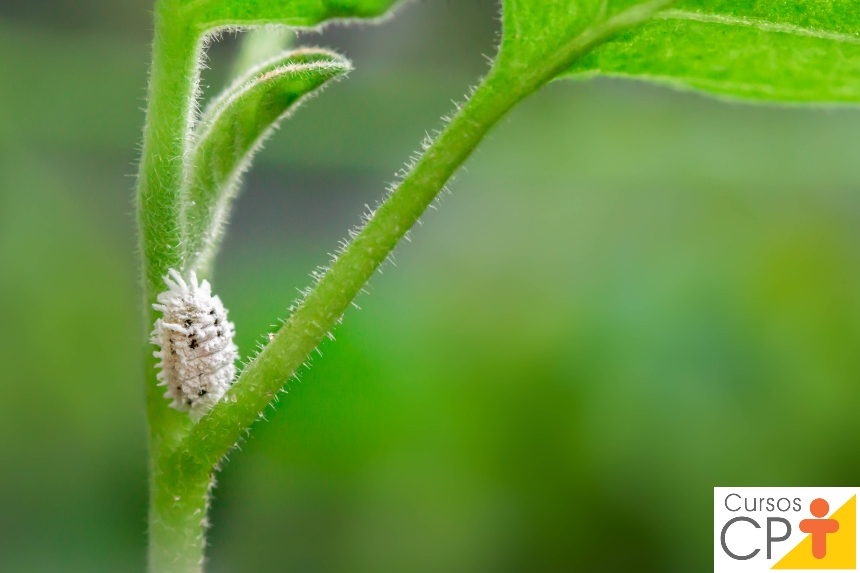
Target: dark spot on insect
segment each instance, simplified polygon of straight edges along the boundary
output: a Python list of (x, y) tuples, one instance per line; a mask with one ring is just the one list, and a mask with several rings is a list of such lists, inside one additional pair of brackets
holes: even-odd
[(219, 337), (223, 336), (223, 330), (220, 330), (220, 328), (217, 332), (217, 336)]
[(198, 342), (196, 338), (197, 337), (192, 337), (190, 341), (189, 346), (191, 349), (195, 349), (198, 348)]
[(190, 328), (192, 326), (193, 322), (190, 318), (185, 320), (185, 326), (186, 328)]
[(198, 393), (199, 396), (203, 396), (207, 394), (207, 390), (205, 389), (200, 389)]
[(214, 321), (214, 325), (218, 326), (219, 324), (220, 326), (220, 318), (216, 318)]
[(210, 310), (209, 314), (212, 315), (216, 315), (216, 311), (217, 310), (213, 309), (211, 310)]

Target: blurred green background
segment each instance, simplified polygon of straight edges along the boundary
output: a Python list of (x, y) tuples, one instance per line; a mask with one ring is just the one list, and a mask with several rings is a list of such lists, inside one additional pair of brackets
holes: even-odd
[[(554, 84), (519, 108), (494, 131), (444, 198), (383, 270), (322, 352), (221, 472), (213, 503), (210, 572), (536, 572), (591, 571), (688, 572), (711, 568), (713, 485), (856, 485), (860, 479), (860, 191), (860, 113), (854, 110), (745, 106), (629, 81)], [(145, 93), (151, 6), (149, 0), (0, 0), (0, 458), (0, 572), (143, 571), (146, 498), (144, 406), (140, 357), (143, 339), (132, 196)], [(337, 48), (355, 60), (357, 71), (287, 121), (251, 171), (216, 270), (215, 285), (237, 324), (241, 348), (246, 355), (280, 317), (367, 204), (375, 203), (413, 148), (487, 68), (499, 20), (492, 0), (414, 1), (385, 25), (329, 28), (300, 42)], [(239, 42), (231, 35), (212, 47), (204, 83), (209, 96), (222, 84)]]

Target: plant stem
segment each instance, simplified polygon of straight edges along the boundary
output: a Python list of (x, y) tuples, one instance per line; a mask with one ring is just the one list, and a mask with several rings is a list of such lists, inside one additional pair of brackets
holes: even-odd
[(277, 336), (246, 369), (240, 380), (211, 413), (203, 418), (173, 453), (165, 451), (153, 468), (152, 513), (150, 517), (150, 573), (181, 573), (200, 570), (207, 491), (213, 469), (283, 386), (288, 376), (295, 372), (340, 317), (358, 292), (408, 229), (412, 226), (450, 177), (471, 153), (486, 133), (515, 103), (488, 80), (456, 116), (399, 187), (376, 213), (358, 237), (348, 247), (287, 322)]
[[(189, 31), (172, 0), (162, 0), (156, 4), (153, 56), (148, 98), (147, 118), (138, 184), (137, 200), (140, 248), (143, 256), (145, 326), (150, 330), (157, 316), (152, 306), (158, 293), (164, 289), (163, 279), (169, 268), (181, 269), (182, 263), (180, 213), (180, 192), (184, 174), (184, 166), (198, 72), (199, 35)], [(170, 409), (156, 380), (151, 346), (145, 348), (146, 389), (151, 458), (155, 459), (165, 440), (171, 442), (189, 426), (188, 417)]]
[(180, 459), (202, 468), (216, 465), (261, 414), (288, 379), (303, 363), (339, 320), (356, 295), (402, 237), (415, 223), (453, 174), (468, 157), (485, 135), (522, 97), (516, 92), (506, 90), (509, 83), (498, 76), (490, 75), (416, 164), (400, 185), (376, 212), (358, 236), (341, 254), (268, 345), (245, 370), (238, 381), (221, 402), (193, 428), (185, 440)]
[(185, 573), (201, 571), (208, 490), (213, 469), (283, 386), (287, 377), (299, 367), (341, 316), (360, 289), (405, 233), (415, 222), (450, 177), (471, 153), (486, 133), (516, 102), (503, 97), (492, 82), (485, 82), (419, 162), (401, 185), (377, 212), (359, 236), (341, 255), (326, 275), (290, 318), (276, 338), (246, 369), (241, 379), (213, 412), (202, 419), (173, 453), (164, 450), (153, 466), (149, 561), (151, 573)]
[(402, 182), (373, 215), (363, 229), (339, 256), (267, 346), (244, 370), (234, 386), (214, 409), (196, 424), (184, 439), (176, 463), (204, 468), (216, 465), (258, 418), (282, 388), (336, 324), (357, 294), (407, 231), (413, 226), (455, 172), (471, 154), (486, 134), (510, 109), (556, 76), (563, 68), (619, 31), (643, 21), (674, 0), (657, 0), (630, 9), (585, 30), (555, 52), (546, 55), (537, 62), (507, 62), (502, 51), (490, 74), (413, 167)]
[(190, 469), (157, 464), (151, 476), (148, 565), (150, 573), (199, 573), (203, 570), (206, 522), (210, 486), (212, 479), (209, 473), (201, 474)]
[[(504, 49), (487, 78), (426, 151), (394, 191), (320, 279), (265, 349), (248, 365), (224, 399), (188, 431), (175, 420), (188, 417), (167, 415), (166, 401), (153, 391), (154, 381), (148, 386), (152, 443), (151, 448), (150, 573), (184, 573), (201, 571), (209, 489), (216, 466), (251, 426), (340, 319), (356, 295), (493, 126), (519, 102), (540, 88), (576, 59), (617, 32), (643, 21), (672, 0), (658, 0), (632, 8), (586, 30), (555, 51), (530, 62), (506, 61)], [(148, 305), (157, 292), (166, 269), (180, 260), (173, 232), (178, 232), (177, 209), (171, 212), (182, 177), (182, 162), (168, 158), (182, 158), (185, 147), (184, 134), (179, 140), (169, 127), (178, 125), (187, 131), (190, 111), (179, 103), (191, 100), (193, 87), (185, 88), (194, 72), (197, 50), (183, 47), (195, 59), (172, 61), (169, 56), (183, 53), (181, 49), (159, 60), (159, 47), (172, 48), (170, 41), (160, 42), (157, 34), (151, 93), (151, 104), (141, 184), (142, 206), (160, 210), (160, 215), (142, 214), (141, 223), (147, 267)], [(166, 217), (168, 231), (159, 236), (158, 217)]]
[[(156, 5), (152, 68), (149, 88), (147, 118), (138, 184), (137, 202), (140, 246), (143, 264), (146, 340), (156, 317), (152, 304), (163, 287), (163, 278), (169, 268), (181, 268), (180, 189), (184, 174), (184, 162), (197, 82), (197, 60), (200, 47), (199, 35), (188, 29), (178, 14), (178, 7), (170, 0), (161, 0)], [(203, 550), (208, 478), (184, 479), (176, 467), (166, 469), (159, 463), (163, 451), (171, 449), (191, 425), (188, 416), (170, 409), (157, 382), (153, 348), (147, 344), (144, 350), (144, 357), (148, 423), (149, 427), (150, 487), (148, 564), (150, 573), (183, 573), (200, 570)]]

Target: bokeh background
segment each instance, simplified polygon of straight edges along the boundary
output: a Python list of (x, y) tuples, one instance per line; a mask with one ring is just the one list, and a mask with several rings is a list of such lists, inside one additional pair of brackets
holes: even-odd
[[(494, 131), (441, 202), (371, 285), (322, 352), (220, 474), (212, 515), (210, 572), (542, 572), (585, 571), (690, 572), (711, 568), (713, 485), (857, 485), (860, 480), (860, 113), (853, 110), (748, 106), (621, 80), (555, 84), (521, 106)], [(140, 356), (143, 336), (132, 198), (151, 33), (149, 0), (0, 0), (0, 572), (131, 572), (144, 570), (146, 496), (144, 407)], [(288, 120), (251, 171), (218, 263), (214, 285), (231, 311), (245, 355), (269, 331), (366, 205), (374, 203), (422, 138), (487, 68), (499, 22), (493, 0), (415, 0), (383, 26), (333, 27), (299, 41), (339, 49), (354, 60), (357, 70)], [(207, 97), (222, 86), (239, 41), (228, 36), (212, 47), (205, 82)]]

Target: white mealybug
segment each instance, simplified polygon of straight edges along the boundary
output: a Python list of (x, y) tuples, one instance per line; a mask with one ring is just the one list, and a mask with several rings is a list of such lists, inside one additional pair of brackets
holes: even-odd
[(220, 400), (230, 387), (236, 372), (235, 362), (238, 358), (238, 350), (233, 341), (235, 326), (227, 320), (227, 312), (218, 296), (212, 296), (210, 284), (205, 280), (198, 284), (196, 275), (192, 270), (187, 283), (177, 271), (170, 269), (165, 281), (168, 290), (158, 295), (154, 309), (163, 313), (163, 317), (156, 320), (151, 342), (161, 348), (153, 354), (162, 360), (155, 366), (162, 370), (157, 374), (161, 386), (168, 386), (164, 398), (172, 398), (171, 407), (181, 411), (190, 412), (192, 417), (199, 418)]

